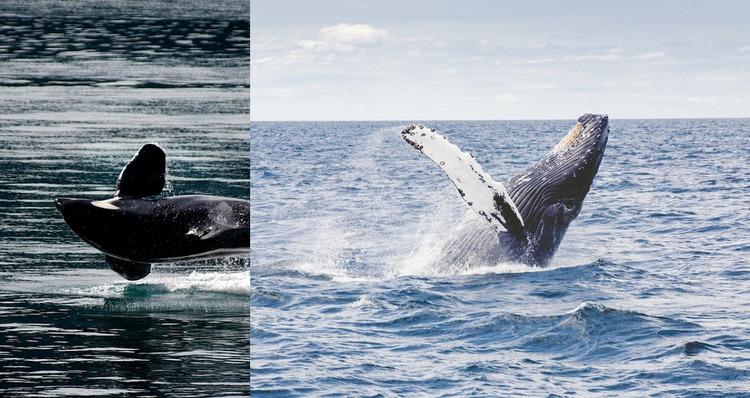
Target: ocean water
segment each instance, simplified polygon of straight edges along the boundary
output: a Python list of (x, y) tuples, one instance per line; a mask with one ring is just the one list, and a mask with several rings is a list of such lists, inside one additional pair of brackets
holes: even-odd
[(431, 269), (428, 259), (447, 239), (461, 233), (460, 222), (473, 215), (438, 167), (403, 141), (398, 133), (408, 123), (423, 122), (471, 153), (495, 180), (504, 180), (546, 155), (578, 118), (556, 121), (260, 122), (251, 125), (251, 391), (253, 396), (395, 397), (400, 396), (449, 397), (523, 396), (744, 397), (750, 394), (750, 199), (750, 119), (620, 120), (612, 113), (608, 146), (597, 177), (577, 219), (573, 222), (549, 268), (540, 269), (518, 264), (501, 264), (488, 268)]
[(249, 257), (181, 264), (158, 265), (146, 279), (129, 283), (108, 269), (101, 254), (78, 239), (66, 226), (51, 201), (57, 197), (112, 198), (119, 172), (145, 142), (158, 142), (167, 153), (168, 183), (164, 195), (201, 193), (242, 198), (249, 198), (249, 16), (245, 1), (190, 2), (70, 1), (4, 1), (0, 6), (0, 397), (136, 396), (141, 397), (242, 397), (249, 395), (250, 330)]

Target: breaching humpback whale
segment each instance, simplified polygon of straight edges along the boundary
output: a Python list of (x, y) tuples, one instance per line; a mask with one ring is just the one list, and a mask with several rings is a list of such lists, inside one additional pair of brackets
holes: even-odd
[[(437, 164), (454, 184), (462, 198), (479, 217), (467, 227), (459, 238), (444, 247), (439, 262), (489, 266), (504, 262), (517, 262), (540, 267), (548, 265), (559, 245), (571, 221), (577, 217), (601, 162), (609, 134), (608, 116), (585, 114), (545, 158), (503, 183), (497, 182), (484, 172), (471, 154), (463, 152), (455, 145), (448, 142), (447, 138), (421, 125), (408, 127), (400, 133), (406, 141)], [(443, 267), (452, 264), (438, 264)]]
[(165, 154), (157, 144), (145, 144), (123, 169), (117, 181), (115, 197), (107, 200), (74, 199), (62, 198), (55, 199), (55, 204), (70, 229), (85, 242), (104, 253), (105, 259), (110, 268), (128, 280), (138, 280), (149, 274), (153, 263), (168, 263), (244, 254), (249, 252), (250, 219), (250, 204), (247, 200), (201, 195), (189, 195), (146, 199), (162, 192), (165, 181)]

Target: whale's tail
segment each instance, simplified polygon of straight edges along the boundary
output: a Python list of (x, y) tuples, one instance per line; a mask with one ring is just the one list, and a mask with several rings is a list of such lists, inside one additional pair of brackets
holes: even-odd
[(578, 122), (552, 150), (545, 158), (530, 167), (522, 173), (502, 183), (496, 181), (483, 171), (471, 154), (462, 151), (455, 145), (448, 142), (447, 138), (421, 125), (408, 127), (400, 133), (406, 141), (437, 164), (454, 184), (469, 207), (494, 228), (500, 238), (501, 248), (506, 254), (500, 258), (540, 266), (546, 265), (556, 250), (570, 222), (577, 217), (583, 201), (598, 170), (606, 145), (609, 130), (608, 116), (585, 114), (579, 118)]

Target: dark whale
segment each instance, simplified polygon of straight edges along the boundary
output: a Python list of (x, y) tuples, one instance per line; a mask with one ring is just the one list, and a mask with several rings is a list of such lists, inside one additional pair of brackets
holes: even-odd
[(577, 217), (602, 160), (609, 133), (608, 116), (585, 114), (579, 118), (578, 122), (545, 158), (503, 183), (495, 182), (468, 153), (463, 152), (444, 137), (423, 126), (409, 126), (401, 134), (405, 140), (436, 163), (452, 181), (465, 201), (480, 217), (461, 229), (460, 236), (444, 245), (436, 262), (438, 267), (491, 266), (503, 262), (517, 262), (540, 267), (548, 266), (571, 221)]
[(101, 201), (86, 199), (57, 198), (54, 203), (71, 230), (84, 241), (104, 253), (106, 261), (110, 268), (128, 280), (138, 280), (149, 274), (153, 263), (168, 263), (228, 256), (249, 253), (250, 217), (250, 204), (247, 200), (201, 195), (189, 195), (146, 199), (162, 192), (165, 180), (165, 155), (161, 148), (154, 144), (145, 144), (123, 170), (117, 182), (117, 191), (114, 198)]

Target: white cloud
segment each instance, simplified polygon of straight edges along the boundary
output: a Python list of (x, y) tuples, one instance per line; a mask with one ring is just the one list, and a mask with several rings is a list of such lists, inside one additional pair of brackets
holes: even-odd
[(512, 93), (505, 93), (498, 95), (496, 98), (497, 101), (504, 102), (509, 102), (516, 101), (520, 99), (520, 97)]
[(352, 52), (362, 47), (371, 47), (383, 43), (388, 37), (388, 31), (374, 28), (368, 25), (360, 24), (353, 25), (342, 23), (337, 25), (322, 28), (318, 33), (317, 39), (302, 39), (294, 42), (300, 47), (307, 52), (322, 53), (333, 53)]
[(604, 62), (614, 62), (620, 59), (619, 55), (615, 54), (606, 54), (604, 55), (590, 55), (575, 57), (574, 60), (579, 61), (592, 60)]
[(633, 57), (634, 59), (645, 60), (649, 60), (664, 57), (666, 54), (663, 52), (652, 52), (648, 53), (644, 53), (636, 55)]
[(377, 29), (365, 24), (357, 24), (353, 25), (342, 23), (337, 25), (323, 28), (319, 31), (320, 38), (328, 42), (355, 45), (371, 45), (380, 43), (388, 38), (388, 31), (381, 29)]
[(575, 61), (585, 61), (590, 60), (604, 62), (615, 62), (620, 60), (621, 58), (620, 54), (622, 50), (621, 46), (617, 46), (607, 50), (602, 53), (598, 54), (594, 54), (582, 55), (577, 57), (571, 58)]
[(554, 83), (534, 83), (536, 84), (532, 84), (522, 85), (523, 89), (528, 90), (550, 90), (554, 89), (558, 87), (558, 85)]
[(558, 59), (554, 58), (542, 58), (538, 59), (532, 59), (521, 61), (522, 63), (531, 65), (542, 64), (551, 63), (559, 61)]
[(333, 51), (340, 52), (348, 52), (353, 51), (357, 48), (354, 46), (349, 44), (337, 43), (330, 43), (325, 41), (317, 40), (300, 40), (295, 43), (301, 47), (305, 50), (312, 52), (329, 52)]
[(255, 60), (251, 60), (251, 65), (259, 65), (273, 60), (273, 58), (271, 57), (266, 57), (259, 59)]
[(681, 100), (682, 98), (672, 95), (652, 95), (634, 94), (630, 94), (629, 96), (640, 100), (663, 101), (670, 101)]
[(693, 96), (685, 98), (687, 101), (702, 104), (714, 104), (718, 102), (720, 97), (716, 96), (700, 97), (696, 96)]
[(748, 78), (744, 75), (714, 75), (713, 77), (712, 75), (712, 80), (722, 82), (727, 82), (729, 83), (745, 81)]

